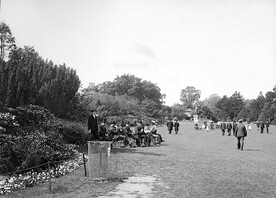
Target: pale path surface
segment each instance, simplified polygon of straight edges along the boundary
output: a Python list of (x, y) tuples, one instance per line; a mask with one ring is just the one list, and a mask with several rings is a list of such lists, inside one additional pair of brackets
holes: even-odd
[[(164, 138), (166, 142), (159, 147), (155, 146), (131, 149), (122, 149), (114, 150), (112, 155), (118, 165), (114, 171), (121, 172), (125, 171), (134, 173), (143, 176), (139, 178), (132, 177), (126, 180), (113, 191), (108, 193), (100, 198), (109, 197), (117, 198), (122, 197), (140, 197), (152, 197), (156, 198), (161, 197), (167, 198), (184, 197), (208, 197), (212, 198), (233, 197), (276, 197), (276, 130), (276, 126), (270, 126), (270, 134), (260, 134), (254, 125), (252, 131), (248, 132), (248, 136), (245, 140), (244, 152), (236, 149), (236, 138), (233, 136), (222, 136), (219, 129), (208, 132), (204, 130), (194, 130), (194, 125), (181, 123), (179, 134), (168, 134), (166, 128), (161, 126), (158, 130)], [(124, 163), (126, 160), (134, 162), (130, 163)], [(162, 185), (157, 184), (162, 181)], [(147, 193), (142, 195), (141, 192)], [(144, 191), (140, 190), (144, 188)]]
[(129, 179), (124, 180), (124, 183), (120, 184), (119, 185), (114, 191), (108, 193), (107, 196), (101, 196), (98, 198), (111, 198), (109, 197), (116, 198), (138, 198), (136, 197), (143, 198), (149, 198), (153, 197), (153, 195), (152, 191), (156, 182), (157, 182), (157, 179), (151, 176), (137, 176), (139, 175), (132, 177), (127, 178)]

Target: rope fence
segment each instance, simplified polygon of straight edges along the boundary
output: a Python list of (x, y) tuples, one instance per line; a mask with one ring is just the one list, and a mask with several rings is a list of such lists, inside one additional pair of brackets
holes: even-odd
[[(96, 164), (94, 164), (92, 159), (88, 165), (88, 155), (99, 155), (99, 168), (100, 174), (103, 169), (107, 177), (107, 172), (108, 164), (107, 160), (110, 155), (110, 146), (103, 146), (100, 144), (94, 144), (97, 146), (92, 146), (87, 150), (89, 150), (87, 157), (85, 154), (81, 154), (77, 157), (72, 160), (49, 161), (42, 164), (23, 169), (10, 172), (3, 173), (2, 176), (7, 177), (2, 180), (0, 178), (0, 196), (18, 190), (36, 185), (43, 182), (48, 182), (49, 186), (48, 188), (51, 193), (52, 189), (52, 182), (53, 182), (52, 178), (57, 178), (66, 174), (72, 172), (83, 165), (84, 171), (84, 176), (86, 177), (88, 176), (87, 171), (87, 165), (89, 169), (89, 177), (90, 179), (96, 170), (94, 169)], [(106, 159), (105, 164), (102, 164), (104, 159), (102, 159), (102, 153), (106, 153), (105, 158)], [(117, 162), (116, 164), (116, 170), (117, 168)]]
[[(86, 165), (87, 157), (83, 154), (72, 160), (49, 161), (45, 163), (35, 166), (15, 171), (9, 172), (2, 174), (2, 176), (8, 177), (4, 180), (0, 181), (0, 196), (11, 192), (17, 190), (27, 187), (36, 185), (42, 182), (49, 182), (49, 191), (52, 192), (52, 182), (51, 178), (57, 178), (68, 173), (73, 172), (77, 168), (79, 168), (83, 163), (84, 167), (84, 176), (87, 176)], [(43, 167), (46, 169), (41, 169), (38, 171), (33, 171), (38, 168)]]

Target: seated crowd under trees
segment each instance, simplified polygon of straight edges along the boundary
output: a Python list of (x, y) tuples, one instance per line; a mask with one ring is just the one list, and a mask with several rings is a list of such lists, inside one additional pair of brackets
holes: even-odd
[(126, 123), (122, 122), (118, 123), (113, 122), (109, 124), (105, 124), (104, 122), (101, 123), (99, 127), (99, 140), (102, 141), (112, 141), (112, 146), (122, 146), (127, 147), (127, 146), (131, 147), (135, 147), (137, 146), (142, 147), (149, 146), (153, 144), (156, 145), (160, 145), (163, 140), (161, 135), (157, 133), (157, 128), (156, 123), (153, 119), (149, 124), (149, 122), (145, 122), (141, 121), (135, 122), (135, 126), (131, 126), (130, 122)]

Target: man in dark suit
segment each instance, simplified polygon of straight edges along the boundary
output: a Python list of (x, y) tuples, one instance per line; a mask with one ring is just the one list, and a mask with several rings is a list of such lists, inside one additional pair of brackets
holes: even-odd
[(175, 134), (177, 134), (179, 130), (179, 123), (177, 119), (174, 124)]
[(230, 120), (226, 123), (227, 133), (228, 131), (228, 136), (232, 135), (231, 134), (232, 124), (230, 121)]
[(269, 127), (270, 123), (268, 119), (265, 124), (267, 133), (269, 133)]
[(233, 121), (233, 125), (232, 132), (233, 130), (233, 135), (236, 136), (235, 134), (237, 125), (236, 119), (234, 119)]
[(97, 117), (97, 113), (95, 109), (91, 110), (90, 109), (90, 114), (88, 118), (88, 130), (91, 130), (92, 138), (92, 140), (99, 140), (98, 127)]
[(265, 124), (264, 121), (261, 121), (260, 125), (261, 131), (260, 133), (263, 133), (264, 131)]
[(239, 122), (236, 127), (235, 135), (237, 138), (237, 147), (238, 151), (239, 149), (243, 150), (244, 144), (244, 139), (247, 135), (247, 130), (245, 126), (242, 122), (244, 120), (240, 119), (239, 118)]
[(226, 123), (224, 119), (221, 123), (220, 129), (221, 127), (222, 134), (224, 137), (226, 127)]
[(169, 133), (170, 135), (173, 129), (173, 122), (170, 118), (167, 122), (167, 126)]

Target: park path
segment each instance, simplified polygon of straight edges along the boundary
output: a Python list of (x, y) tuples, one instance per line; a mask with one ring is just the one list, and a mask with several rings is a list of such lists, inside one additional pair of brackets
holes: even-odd
[[(163, 197), (167, 198), (174, 197), (236, 197), (276, 197), (276, 135), (275, 126), (271, 126), (271, 134), (260, 134), (254, 126), (252, 131), (248, 133), (248, 137), (246, 138), (244, 151), (240, 151), (236, 149), (236, 138), (232, 136), (222, 136), (220, 130), (216, 130), (208, 132), (201, 130), (194, 130), (192, 123), (181, 123), (179, 134), (168, 134), (165, 127), (158, 128), (159, 134), (160, 132), (166, 141), (160, 147), (155, 146), (124, 150), (121, 154), (119, 150), (114, 156), (119, 164), (116, 168), (117, 170), (122, 169), (136, 173), (136, 182), (131, 182), (135, 177), (126, 180), (113, 191), (99, 198), (110, 197)], [(134, 163), (123, 164), (126, 158)], [(144, 183), (145, 178), (152, 178)]]

